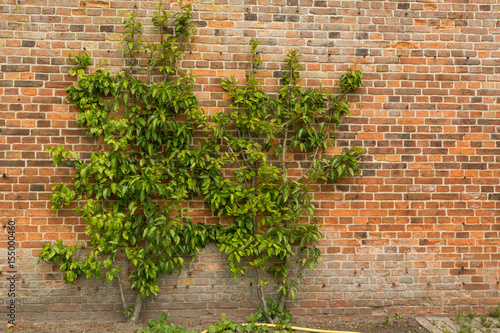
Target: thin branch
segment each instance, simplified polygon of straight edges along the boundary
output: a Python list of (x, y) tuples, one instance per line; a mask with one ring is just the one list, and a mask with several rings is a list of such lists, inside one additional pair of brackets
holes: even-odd
[[(299, 182), (312, 170), (313, 166), (312, 160), (313, 162), (316, 158), (320, 150), (320, 147), (317, 147), (315, 152), (311, 161), (311, 165), (310, 166), (297, 180)], [(330, 134), (330, 131), (332, 123), (332, 116), (330, 111), (329, 117), (326, 134), (327, 133)], [(338, 96), (336, 96), (336, 99), (339, 100), (343, 99), (347, 94), (347, 92), (345, 92)]]
[(313, 166), (312, 160), (313, 161), (314, 161), (319, 153), (320, 147), (317, 147), (315, 152), (311, 161), (311, 165), (309, 167), (297, 180), (297, 182), (299, 182), (312, 170)]
[[(240, 151), (243, 156), (242, 160), (246, 165), (247, 167), (253, 171), (256, 171), (257, 168), (248, 163), (246, 156), (247, 156), (246, 152), (244, 150), (240, 150)], [(237, 130), (239, 140), (240, 139), (242, 139), (242, 136), (240, 131), (238, 127)], [(234, 155), (234, 150), (230, 147), (230, 148)], [(230, 146), (228, 139), (227, 141), (229, 146)], [(238, 159), (237, 156), (236, 159)]]

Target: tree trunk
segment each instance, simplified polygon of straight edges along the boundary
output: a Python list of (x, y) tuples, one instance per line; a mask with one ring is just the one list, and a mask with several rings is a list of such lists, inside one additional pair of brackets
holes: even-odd
[(279, 296), (278, 303), (279, 301), (279, 310), (282, 312), (284, 312), (286, 303), (286, 298), (283, 292), (281, 292)]
[(138, 321), (142, 307), (142, 298), (140, 292), (137, 292), (137, 294), (134, 306), (134, 312), (132, 316), (129, 321), (133, 324), (136, 324)]
[(267, 304), (264, 294), (263, 287), (261, 284), (261, 275), (260, 268), (256, 267), (258, 281), (257, 282), (257, 288), (258, 296), (262, 304), (263, 310), (264, 315), (268, 323), (274, 324), (274, 320), (269, 316)]
[[(119, 270), (116, 277), (117, 279), (119, 288), (122, 304), (123, 309), (125, 310), (127, 306), (122, 283), (121, 278), (120, 272)], [(116, 262), (115, 258), (113, 258), (113, 263), (118, 266)]]

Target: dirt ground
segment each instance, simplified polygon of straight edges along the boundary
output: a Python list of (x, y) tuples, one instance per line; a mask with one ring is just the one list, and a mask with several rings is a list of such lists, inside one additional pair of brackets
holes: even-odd
[[(296, 326), (317, 329), (366, 333), (423, 333), (427, 331), (417, 323), (417, 321), (411, 318), (397, 320), (391, 319), (388, 324), (383, 317), (374, 319), (363, 319), (315, 320), (308, 320), (296, 321), (291, 325)], [(144, 327), (147, 325), (145, 322), (139, 325), (132, 326), (125, 322), (107, 323), (67, 323), (42, 323), (23, 324), (11, 329), (11, 332), (36, 332), (40, 333), (44, 332), (51, 333), (104, 333), (108, 332), (135, 333), (139, 327)], [(211, 323), (196, 321), (175, 322), (180, 324), (191, 330), (195, 330), (199, 332), (206, 330)]]

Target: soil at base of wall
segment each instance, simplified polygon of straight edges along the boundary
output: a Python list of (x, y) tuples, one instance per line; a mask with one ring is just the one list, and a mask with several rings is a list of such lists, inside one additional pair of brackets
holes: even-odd
[[(379, 318), (371, 319), (350, 319), (322, 320), (316, 319), (296, 321), (292, 325), (303, 327), (328, 330), (357, 332), (364, 333), (423, 333), (427, 331), (419, 325), (417, 321), (412, 318), (396, 320), (390, 320), (388, 324), (384, 318)], [(139, 327), (144, 327), (148, 325), (144, 322), (134, 326), (124, 322), (105, 323), (69, 322), (55, 323), (42, 323), (22, 324), (11, 329), (11, 332), (66, 333), (104, 333), (108, 332), (135, 333)], [(185, 326), (186, 328), (200, 332), (208, 328), (211, 323), (198, 321), (180, 321), (175, 323)]]

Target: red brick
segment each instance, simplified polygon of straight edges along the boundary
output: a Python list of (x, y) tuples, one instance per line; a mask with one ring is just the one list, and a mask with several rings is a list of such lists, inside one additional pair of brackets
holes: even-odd
[[(195, 94), (207, 113), (227, 110), (227, 93), (220, 87), (221, 79), (233, 74), (243, 83), (249, 67), (248, 39), (262, 39), (261, 54), (265, 60), (257, 74), (267, 92), (277, 93), (286, 49), (296, 49), (303, 54), (302, 86), (307, 87), (321, 83), (328, 89), (349, 65), (363, 69), (366, 87), (349, 97), (352, 113), (335, 133), (339, 139), (333, 154), (353, 145), (368, 148), (361, 158), (361, 175), (339, 181), (338, 186), (315, 184), (313, 196), (324, 237), (319, 244), (324, 260), (299, 289), (298, 302), (290, 302), (294, 315), (328, 317), (351, 315), (371, 316), (397, 312), (407, 314), (456, 312), (462, 308), (484, 310), (488, 304), (498, 304), (497, 291), (500, 226), (500, 146), (497, 72), (498, 46), (490, 28), (484, 26), (496, 8), (477, 0), (463, 3), (364, 1), (351, 8), (349, 2), (301, 1), (289, 0), (287, 4), (272, 0), (227, 6), (226, 1), (216, 0), (213, 5), (203, 1), (193, 3), (193, 17), (198, 29), (182, 61), (197, 76)], [(69, 244), (88, 240), (82, 219), (69, 208), (53, 214), (50, 209), (50, 189), (55, 182), (70, 180), (70, 169), (53, 167), (45, 147), (57, 144), (65, 145), (86, 156), (96, 145), (75, 122), (80, 112), (64, 100), (66, 87), (76, 79), (67, 76), (69, 51), (78, 52), (85, 47), (93, 56), (92, 71), (98, 59), (111, 59), (106, 67), (116, 72), (124, 62), (119, 44), (124, 19), (133, 8), (131, 1), (88, 0), (26, 0), (18, 14), (13, 0), (6, 3), (0, 18), (8, 23), (0, 28), (2, 44), (0, 90), (0, 218), (19, 221), (19, 244), (21, 271), (31, 270), (42, 245), (60, 236)], [(227, 275), (223, 255), (210, 246), (181, 274), (187, 288), (174, 288), (175, 278), (161, 279), (164, 289), (154, 301), (146, 300), (145, 319), (157, 314), (158, 309), (171, 309), (170, 319), (180, 319), (188, 308), (191, 314), (215, 320), (223, 307), (228, 316), (253, 313), (258, 304), (249, 286), (250, 277), (234, 281)], [(115, 286), (93, 281), (67, 286), (54, 266), (42, 265), (35, 267), (36, 274), (25, 274), (21, 295), (30, 295), (24, 314), (37, 321), (58, 314), (57, 319), (72, 317), (77, 310), (86, 319), (121, 318)], [(217, 222), (199, 196), (189, 206), (195, 221)], [(146, 31), (153, 31), (144, 15), (153, 15), (156, 2), (137, 2), (139, 16)], [(301, 153), (286, 161), (294, 168), (305, 160)], [(82, 295), (101, 295), (104, 301), (95, 304)], [(419, 39), (403, 39), (410, 32)], [(290, 174), (300, 175), (300, 170), (290, 170)], [(38, 297), (40, 290), (51, 296)], [(398, 283), (406, 278), (412, 283)], [(194, 134), (201, 139), (205, 133)]]

